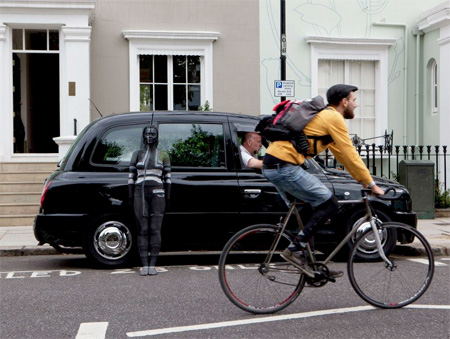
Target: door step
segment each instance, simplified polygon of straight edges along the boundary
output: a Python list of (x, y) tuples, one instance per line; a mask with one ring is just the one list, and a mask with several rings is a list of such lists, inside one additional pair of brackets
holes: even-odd
[(0, 164), (0, 227), (5, 226), (32, 226), (39, 209), (40, 200), (44, 185), (45, 179), (53, 172), (57, 169), (57, 162), (4, 162)]

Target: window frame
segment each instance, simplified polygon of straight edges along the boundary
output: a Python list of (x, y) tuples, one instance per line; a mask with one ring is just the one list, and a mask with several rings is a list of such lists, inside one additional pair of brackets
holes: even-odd
[[(228, 149), (229, 139), (230, 138), (228, 130), (227, 123), (219, 120), (215, 121), (200, 119), (174, 119), (169, 114), (168, 119), (164, 117), (153, 123), (160, 131), (160, 125), (215, 125), (221, 127), (223, 134), (223, 140), (224, 164), (221, 166), (201, 167), (189, 166), (176, 166), (172, 165), (172, 170), (176, 172), (182, 171), (197, 172), (219, 172), (228, 171), (229, 155)], [(137, 128), (140, 131), (138, 135), (140, 140), (142, 137), (142, 132), (146, 125), (148, 125), (148, 121), (142, 122), (135, 121), (121, 124), (114, 124), (102, 130), (98, 137), (97, 136), (92, 146), (90, 154), (88, 158), (88, 166), (98, 172), (126, 172), (129, 168), (129, 160), (128, 163), (122, 161), (116, 163), (112, 161), (103, 163), (97, 162), (94, 156), (97, 154), (97, 150), (100, 144), (105, 138), (104, 137), (117, 130), (129, 129), (133, 129)], [(85, 133), (84, 129), (81, 133)], [(135, 149), (139, 150), (140, 148)]]
[[(50, 28), (46, 27), (42, 28), (34, 28), (22, 27), (20, 28), (12, 27), (12, 39), (14, 44), (14, 31), (21, 31), (21, 41), (22, 45), (21, 48), (12, 48), (12, 53), (24, 53), (22, 54), (29, 53), (34, 54), (38, 53), (43, 54), (59, 54), (61, 47), (61, 39), (59, 27), (57, 28)], [(46, 49), (26, 49), (26, 35), (27, 31), (40, 31), (45, 32), (46, 36)], [(50, 46), (51, 45), (50, 40), (50, 33), (56, 33), (58, 38), (58, 49), (51, 49)]]
[[(129, 79), (130, 111), (140, 111), (140, 76), (139, 55), (162, 55), (171, 56), (175, 55), (194, 56), (199, 56), (200, 58), (202, 79), (200, 99), (201, 104), (207, 101), (213, 106), (213, 42), (219, 38), (220, 33), (216, 32), (191, 32), (169, 31), (143, 31), (127, 30), (123, 32), (123, 37), (129, 41)], [(174, 88), (169, 88), (169, 103), (173, 102), (172, 92)]]
[[(355, 135), (361, 138), (372, 138), (376, 136), (376, 116), (374, 111), (372, 115), (368, 116), (368, 112), (365, 108), (369, 98), (365, 93), (372, 91), (376, 94), (376, 88), (368, 86), (363, 87), (357, 83), (364, 82), (365, 76), (369, 73), (365, 73), (361, 63), (370, 63), (367, 65), (372, 66), (370, 74), (375, 74), (376, 68), (376, 61), (368, 60), (340, 60), (318, 59), (318, 66), (322, 63), (331, 67), (333, 62), (341, 63), (343, 72), (342, 73), (343, 79), (342, 83), (354, 84), (358, 86), (357, 103), (357, 111), (354, 118), (350, 120), (346, 120), (350, 135), (351, 138)], [(354, 63), (360, 70), (360, 77), (358, 82), (351, 82), (350, 79), (355, 69)], [(326, 91), (328, 88), (321, 87), (317, 90), (325, 97)], [(335, 85), (331, 83), (326, 86)], [(319, 78), (322, 77), (318, 74)]]
[(338, 38), (307, 36), (305, 41), (311, 45), (311, 97), (317, 96), (319, 91), (318, 76), (318, 64), (320, 59), (336, 60), (371, 61), (375, 61), (375, 131), (376, 135), (381, 135), (387, 130), (388, 118), (388, 85), (388, 52), (389, 47), (395, 44), (396, 39), (360, 38)]
[[(174, 110), (175, 86), (181, 86), (185, 87), (186, 107), (187, 108), (181, 111), (189, 111), (189, 101), (187, 100), (188, 94), (188, 88), (191, 86), (196, 86), (200, 88), (200, 94), (203, 86), (204, 86), (202, 82), (203, 79), (202, 74), (202, 59), (203, 58), (199, 57), (200, 70), (200, 81), (196, 83), (189, 82), (188, 76), (188, 72), (185, 73), (185, 77), (184, 82), (174, 82), (174, 55), (166, 56), (167, 78), (167, 82), (159, 82), (155, 80), (155, 62), (153, 57), (152, 59), (152, 68), (151, 81), (149, 82), (139, 80), (139, 92), (141, 90), (141, 86), (151, 86), (151, 92), (155, 97), (155, 86), (159, 85), (163, 85), (167, 86), (167, 110), (171, 111)], [(186, 62), (189, 57), (196, 57), (194, 56), (183, 55), (182, 57), (186, 58)], [(203, 104), (200, 97), (200, 101), (197, 107)], [(139, 62), (139, 69), (141, 70), (140, 60)], [(154, 111), (157, 109), (150, 109), (150, 111)], [(156, 105), (156, 101), (154, 101), (154, 106)], [(154, 57), (156, 55), (150, 55)], [(146, 111), (145, 109), (140, 111)], [(141, 92), (139, 93), (141, 96)]]
[(129, 160), (128, 164), (109, 162), (111, 163), (100, 163), (95, 161), (94, 157), (101, 142), (105, 136), (116, 130), (121, 129), (126, 129), (139, 128), (141, 131), (139, 135), (142, 139), (142, 132), (145, 127), (147, 123), (145, 122), (135, 122), (137, 123), (117, 124), (110, 126), (104, 130), (102, 132), (97, 139), (91, 153), (89, 157), (89, 166), (95, 168), (99, 171), (119, 171), (123, 172), (124, 171), (128, 171), (129, 167)]

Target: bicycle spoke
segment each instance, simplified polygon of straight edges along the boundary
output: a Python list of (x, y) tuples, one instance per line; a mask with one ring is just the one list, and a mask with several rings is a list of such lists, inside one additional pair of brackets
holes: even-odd
[[(223, 289), (227, 297), (237, 306), (252, 313), (272, 313), (282, 309), (294, 301), (304, 286), (304, 276), (293, 266), (285, 262), (279, 255), (281, 251), (289, 245), (290, 239), (286, 233), (282, 235), (274, 252), (269, 256), (269, 250), (275, 242), (278, 231), (278, 227), (271, 225), (257, 225), (246, 229), (235, 235), (224, 248), (219, 264), (219, 278)], [(269, 257), (273, 258), (271, 263), (265, 262)]]
[[(397, 223), (384, 223), (383, 228), (395, 228), (397, 233), (415, 237), (416, 239), (410, 248), (403, 246), (399, 246), (397, 250), (401, 255), (393, 253), (387, 257), (394, 264), (391, 268), (383, 261), (368, 263), (358, 263), (356, 256), (356, 247), (361, 240), (356, 241), (355, 248), (352, 250), (348, 264), (348, 269), (350, 281), (356, 292), (366, 301), (375, 306), (385, 308), (395, 308), (402, 307), (411, 303), (418, 299), (426, 290), (430, 284), (434, 270), (434, 259), (430, 247), (424, 238), (415, 230), (405, 225)], [(420, 262), (409, 260), (409, 255), (421, 255)], [(371, 236), (371, 231), (369, 231), (362, 236)]]

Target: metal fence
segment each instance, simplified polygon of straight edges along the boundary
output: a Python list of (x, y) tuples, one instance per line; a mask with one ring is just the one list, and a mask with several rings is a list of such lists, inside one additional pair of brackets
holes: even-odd
[[(429, 145), (425, 146), (391, 146), (389, 142), (385, 142), (385, 145), (377, 145), (374, 143), (370, 145), (358, 143), (355, 147), (373, 176), (376, 175), (387, 178), (398, 180), (399, 174), (399, 163), (403, 160), (429, 160), (434, 162), (435, 166), (435, 179), (446, 192), (448, 185), (447, 179), (450, 174), (450, 170), (447, 166), (448, 159), (447, 146), (442, 146), (438, 145), (434, 146)], [(324, 160), (328, 167), (339, 168), (343, 168), (327, 149), (324, 154), (318, 156), (320, 159)]]

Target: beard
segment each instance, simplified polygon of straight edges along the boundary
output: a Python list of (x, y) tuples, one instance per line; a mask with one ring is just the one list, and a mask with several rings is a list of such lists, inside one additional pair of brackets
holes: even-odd
[(350, 120), (354, 118), (354, 110), (349, 108), (350, 107), (346, 107), (344, 110), (343, 114), (344, 118), (344, 119), (348, 119)]

